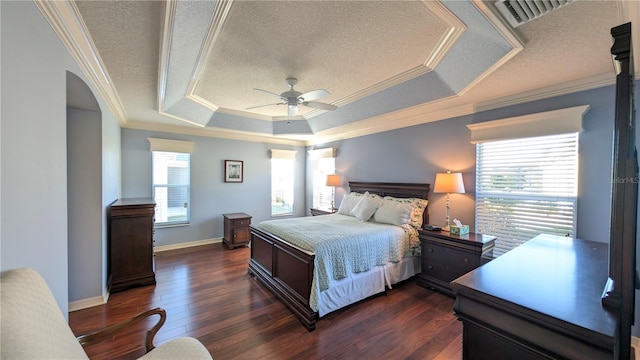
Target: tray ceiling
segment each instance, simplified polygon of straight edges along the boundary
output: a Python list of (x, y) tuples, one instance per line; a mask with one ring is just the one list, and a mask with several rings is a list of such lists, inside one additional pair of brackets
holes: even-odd
[[(579, 0), (523, 25), (514, 30), (494, 11), (492, 2), (466, 1), (90, 1), (38, 3), (48, 20), (60, 24), (58, 32), (68, 46), (76, 44), (76, 53), (96, 53), (95, 64), (85, 65), (99, 75), (102, 70), (105, 80), (96, 79), (97, 87), (110, 87), (103, 91), (123, 126), (127, 127), (274, 142), (310, 144), (417, 124), (554, 94), (613, 83), (615, 76), (608, 48), (611, 44), (609, 28), (639, 17), (637, 4), (621, 1), (593, 1)], [(300, 106), (297, 117), (287, 117), (287, 106), (277, 105), (246, 109), (254, 106), (281, 102), (277, 96), (253, 89), (257, 88), (278, 94), (287, 90), (286, 77), (297, 77), (296, 90), (302, 92), (325, 88), (331, 95), (318, 100), (338, 106), (334, 112)], [(84, 40), (89, 50), (77, 50)]]

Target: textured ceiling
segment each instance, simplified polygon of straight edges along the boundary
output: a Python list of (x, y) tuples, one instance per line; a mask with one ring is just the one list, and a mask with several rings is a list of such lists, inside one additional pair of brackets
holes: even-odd
[[(567, 87), (582, 88), (613, 83), (614, 73), (608, 49), (611, 44), (610, 28), (640, 16), (638, 6), (621, 1), (598, 1), (580, 0), (514, 29), (504, 25), (493, 9), (492, 2), (468, 1), (232, 1), (76, 1), (79, 17), (86, 27), (126, 114), (123, 126), (218, 136), (240, 136), (256, 135), (258, 139), (295, 139), (311, 142), (385, 130), (418, 122), (438, 120), (455, 109), (468, 113), (503, 102), (565, 91)], [(253, 89), (258, 88), (278, 94), (288, 89), (285, 79), (291, 76), (299, 79), (295, 89), (301, 92), (324, 88), (331, 94), (319, 100), (339, 107), (331, 112), (301, 107), (297, 117), (288, 118), (286, 106), (249, 107), (280, 102), (277, 96)]]

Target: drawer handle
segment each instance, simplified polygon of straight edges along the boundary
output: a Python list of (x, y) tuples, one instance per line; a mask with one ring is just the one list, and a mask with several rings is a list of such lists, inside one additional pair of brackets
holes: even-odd
[(467, 263), (469, 263), (469, 258), (464, 258), (464, 262)]
[(432, 265), (428, 265), (427, 268), (428, 269), (430, 270), (434, 267)]
[(433, 248), (429, 248), (428, 251), (430, 253), (432, 253), (434, 251)]

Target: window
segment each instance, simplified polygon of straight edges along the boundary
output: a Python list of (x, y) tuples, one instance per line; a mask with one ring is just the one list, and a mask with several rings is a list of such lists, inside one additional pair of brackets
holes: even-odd
[(312, 174), (313, 184), (312, 182), (313, 190), (312, 207), (319, 209), (330, 209), (333, 203), (334, 188), (326, 185), (327, 175), (335, 173), (335, 148), (328, 148), (326, 149), (322, 149), (309, 151), (310, 157), (310, 163)]
[(190, 219), (190, 153), (185, 153), (153, 151), (153, 196), (156, 203), (155, 223), (157, 226), (183, 224), (188, 224)]
[(564, 236), (575, 236), (578, 174), (578, 132), (566, 134), (543, 136), (510, 140), (490, 141), (477, 144), (476, 161), (476, 230), (480, 233), (492, 235), (497, 237), (494, 255), (498, 256), (542, 233)]
[(154, 199), (156, 203), (155, 218), (155, 226), (159, 227), (175, 225), (189, 224), (190, 218), (190, 159), (194, 142), (149, 138), (152, 155), (152, 190)]
[(294, 173), (295, 151), (279, 150), (271, 149), (272, 156), (271, 163), (271, 216), (293, 215), (294, 193)]

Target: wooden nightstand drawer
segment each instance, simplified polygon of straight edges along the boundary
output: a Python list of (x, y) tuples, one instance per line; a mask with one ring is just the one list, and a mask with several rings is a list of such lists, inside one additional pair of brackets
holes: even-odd
[(480, 265), (480, 254), (475, 254), (449, 247), (428, 243), (423, 243), (423, 258), (430, 263), (434, 262), (452, 264), (450, 265), (458, 264), (463, 268), (470, 270)]
[(469, 263), (457, 263), (453, 262), (447, 263), (433, 262), (429, 262), (422, 265), (424, 265), (422, 272), (427, 276), (435, 278), (447, 283), (448, 283), (457, 278), (476, 268), (479, 264), (474, 266)]
[(231, 220), (231, 226), (234, 228), (239, 228), (243, 227), (248, 228), (251, 223), (251, 219), (249, 218), (244, 218), (246, 219)]

